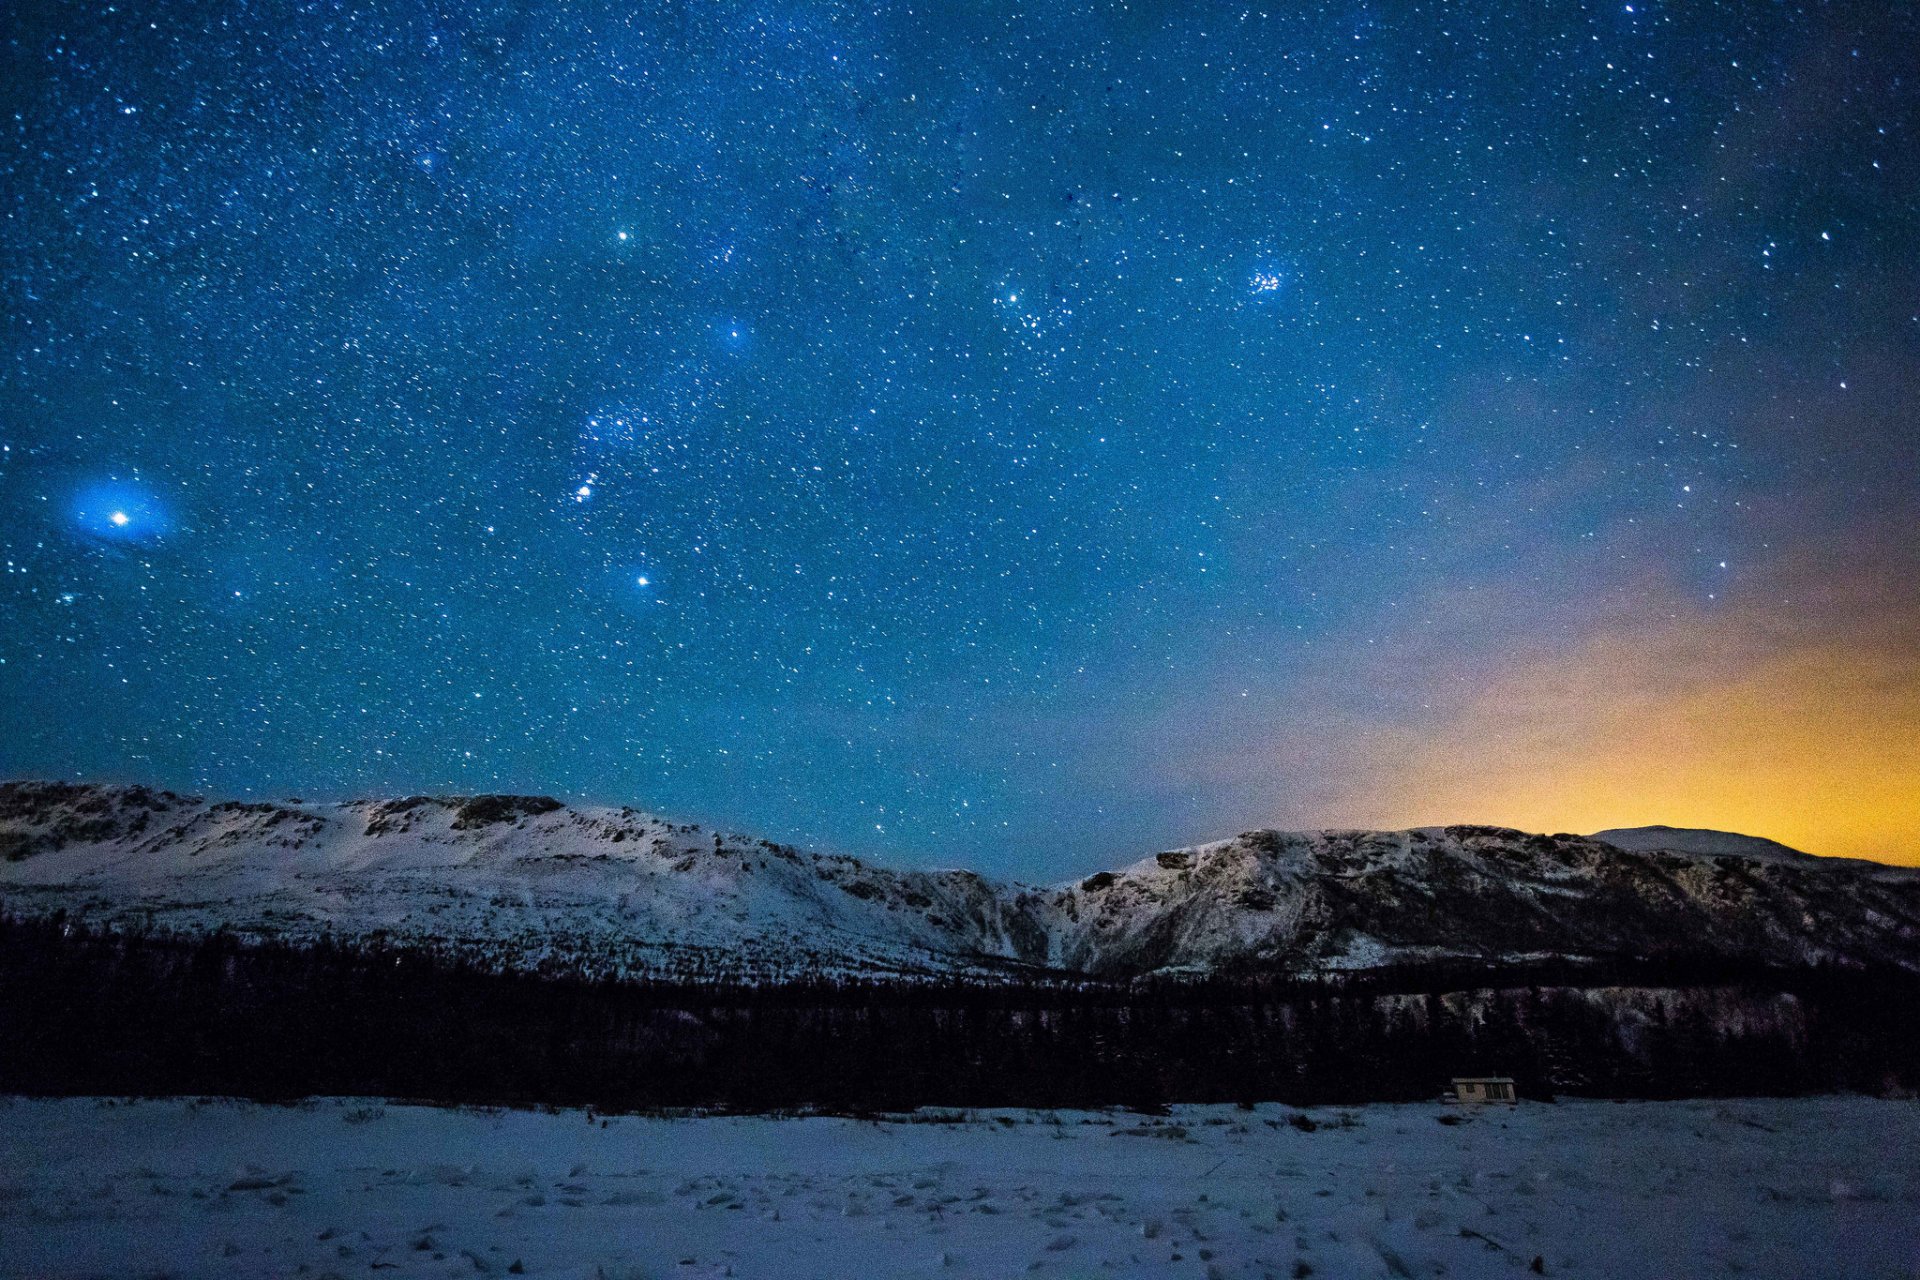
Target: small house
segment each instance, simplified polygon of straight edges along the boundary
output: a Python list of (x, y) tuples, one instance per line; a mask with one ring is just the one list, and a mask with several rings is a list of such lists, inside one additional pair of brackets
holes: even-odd
[(1514, 1080), (1509, 1077), (1470, 1077), (1452, 1079), (1454, 1101), (1461, 1103), (1500, 1103), (1513, 1104), (1517, 1102)]

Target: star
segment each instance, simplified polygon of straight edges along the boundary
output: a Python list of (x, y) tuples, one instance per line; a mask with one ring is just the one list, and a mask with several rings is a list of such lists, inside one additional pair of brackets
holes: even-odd
[(170, 515), (151, 488), (139, 481), (113, 477), (86, 485), (74, 493), (71, 500), (70, 515), (74, 529), (81, 534), (110, 543), (142, 542), (168, 535), (173, 528)]
[[(1920, 393), (1910, 246), (1918, 225), (1893, 176), (1920, 97), (1896, 66), (1918, 23), (1905, 6), (1550, 6), (1516, 20), (1430, 5), (1204, 9), (1187, 23), (1084, 23), (1060, 41), (1011, 41), (1006, 13), (783, 5), (777, 23), (695, 5), (668, 24), (555, 15), (528, 31), (499, 0), (425, 19), (393, 0), (351, 6), (175, 6), (157, 33), (119, 7), (34, 23), (9, 122), (25, 164), (8, 184), (9, 319), (0, 329), (0, 724), (70, 702), (74, 713), (12, 750), (17, 767), (152, 773), (221, 794), (293, 779), (345, 793), (444, 785), (421, 743), (455, 741), (532, 786), (660, 802), (877, 854), (937, 858), (1043, 879), (1147, 838), (1330, 816), (1283, 796), (1327, 794), (1331, 767), (1454, 688), (1504, 687), (1520, 653), (1599, 654), (1636, 611), (1709, 580), (1728, 607), (1714, 653), (1755, 653), (1736, 632), (1791, 565), (1846, 565), (1833, 599), (1920, 601), (1879, 545), (1911, 525), (1914, 473), (1896, 409)], [(1337, 720), (1351, 737), (1310, 763), (1255, 723), (1285, 690), (1382, 689), (1363, 716), (1301, 691), (1300, 716)], [(705, 755), (722, 704), (761, 746), (727, 778), (660, 763)], [(1006, 841), (933, 834), (947, 792), (978, 794)], [(1070, 779), (1031, 771), (1069, 708), (1080, 744)], [(859, 798), (884, 791), (902, 805), (881, 836)], [(1791, 130), (1748, 113), (1778, 86)], [(644, 723), (649, 755), (636, 766), (615, 729)], [(1427, 626), (1419, 663), (1377, 659)], [(1167, 803), (1173, 777), (1206, 777), (1192, 805)], [(1443, 601), (1502, 600), (1444, 627)], [(104, 662), (145, 679), (107, 699)]]

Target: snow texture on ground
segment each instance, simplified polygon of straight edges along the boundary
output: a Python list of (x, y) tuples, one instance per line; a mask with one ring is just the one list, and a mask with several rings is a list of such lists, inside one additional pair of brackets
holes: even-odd
[(477, 1112), (334, 1100), (283, 1108), (224, 1102), (0, 1101), (0, 1273), (9, 1276), (287, 1276), (850, 1277), (1450, 1277), (1546, 1275), (1600, 1277), (1920, 1277), (1920, 1103), (1832, 1097), (1827, 1100), (1532, 1104), (1471, 1112), (1436, 1104), (1312, 1110), (1185, 1107), (1162, 1119), (1121, 1113), (986, 1112), (948, 1123), (837, 1119), (589, 1117), (586, 1112)]

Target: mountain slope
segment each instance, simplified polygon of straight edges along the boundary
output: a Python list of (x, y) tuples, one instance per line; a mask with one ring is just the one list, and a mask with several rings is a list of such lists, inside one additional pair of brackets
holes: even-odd
[(1835, 961), (1920, 967), (1920, 872), (1875, 864), (1622, 848), (1598, 839), (1462, 826), (1395, 832), (1260, 832), (1156, 856), (1052, 890), (990, 880), (966, 871), (895, 871), (614, 808), (573, 808), (544, 797), (426, 797), (331, 804), (213, 802), (147, 788), (25, 782), (0, 785), (0, 910), (37, 916), (63, 910), (103, 922), (200, 933), (217, 928), (300, 939), (328, 933), (461, 953), (507, 969), (751, 978), (820, 973), (916, 976), (1045, 968), (1116, 977), (1143, 973), (1355, 969), (1449, 958), (1504, 963), (1547, 957), (1708, 957), (1782, 964)]
[(946, 970), (962, 959), (979, 966), (1044, 957), (1045, 943), (1026, 896), (967, 872), (894, 872), (666, 820), (629, 809), (570, 808), (546, 797), (425, 797), (333, 804), (208, 802), (149, 789), (13, 782), (0, 789), (0, 903), (14, 911), (67, 911), (197, 933), (219, 927), (299, 938), (326, 932), (464, 952), (519, 969), (556, 965), (593, 972), (670, 971), (687, 978), (713, 971), (747, 977), (814, 970), (913, 973)]
[(1775, 862), (1806, 865), (1818, 862), (1815, 856), (1768, 839), (1719, 830), (1654, 826), (1612, 829), (1594, 833), (1593, 838), (1623, 849), (1639, 851), (1662, 851), (1713, 856), (1736, 856)]
[(1547, 957), (1724, 957), (1783, 964), (1835, 961), (1920, 964), (1920, 875), (1909, 869), (1818, 860), (1783, 865), (1725, 856), (1627, 850), (1586, 837), (1534, 835), (1493, 827), (1455, 826), (1399, 831), (1252, 832), (1232, 840), (1158, 855), (1111, 877), (1097, 875), (1055, 900), (1071, 926), (1062, 931), (1063, 962), (1093, 972), (1220, 968), (1353, 968), (1453, 958), (1505, 962)]

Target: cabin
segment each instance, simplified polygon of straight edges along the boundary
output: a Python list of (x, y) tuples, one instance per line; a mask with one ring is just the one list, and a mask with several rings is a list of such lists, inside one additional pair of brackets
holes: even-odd
[(1509, 1077), (1467, 1077), (1452, 1079), (1453, 1100), (1459, 1103), (1500, 1103), (1513, 1104), (1517, 1102), (1514, 1080)]

